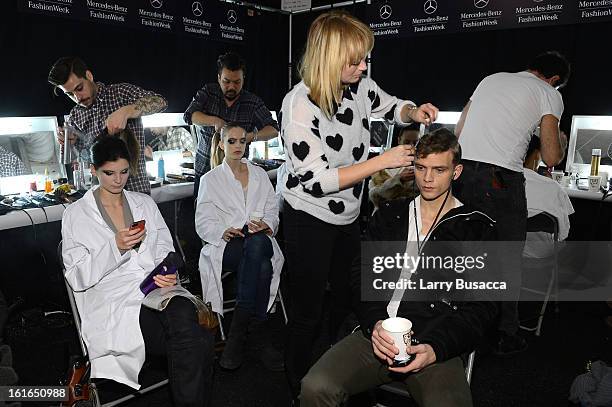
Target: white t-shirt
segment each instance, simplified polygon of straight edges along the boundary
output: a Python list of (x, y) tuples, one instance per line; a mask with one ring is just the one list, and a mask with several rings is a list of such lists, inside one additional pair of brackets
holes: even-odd
[[(420, 195), (410, 202), (408, 214), (410, 218), (409, 222), (406, 253), (414, 258), (418, 257), (417, 236), (417, 232), (419, 237), (418, 242), (422, 245), (425, 243), (428, 236), (422, 233), (422, 223), (420, 207)], [(401, 289), (395, 289), (392, 298), (387, 307), (387, 310), (389, 317), (396, 317), (399, 306), (405, 290)], [(398, 281), (402, 281), (402, 279), (410, 280), (413, 271), (405, 267), (400, 274)], [(454, 208), (457, 208), (463, 205), (457, 198), (453, 197), (454, 201)], [(414, 222), (415, 206), (416, 202), (416, 222)], [(436, 221), (439, 222), (442, 216)]]
[[(567, 193), (558, 183), (551, 179), (541, 175), (530, 169), (524, 168), (526, 198), (529, 218), (537, 215), (542, 212), (546, 212), (556, 217), (558, 221), (559, 229), (559, 240), (562, 241), (566, 239), (569, 233), (570, 227), (569, 215), (574, 214), (574, 209)], [(523, 257), (534, 258), (544, 258), (552, 255), (553, 245), (553, 240), (551, 235), (545, 232), (528, 232), (527, 235), (523, 253)]]
[(550, 114), (560, 119), (564, 108), (561, 94), (550, 85), (530, 72), (523, 71), (516, 73), (497, 73), (484, 78), (477, 87), (470, 99), (471, 104), (459, 139), (464, 159), (494, 164), (518, 172), (523, 172), (523, 161), (532, 135), (544, 115)]

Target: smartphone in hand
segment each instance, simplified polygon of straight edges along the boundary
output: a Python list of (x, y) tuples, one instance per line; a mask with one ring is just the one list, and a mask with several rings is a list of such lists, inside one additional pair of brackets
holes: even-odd
[(141, 231), (145, 228), (145, 224), (146, 222), (143, 218), (143, 220), (136, 221), (132, 223), (129, 229), (132, 230), (139, 229), (137, 230)]
[[(146, 221), (144, 219), (142, 220), (136, 221), (132, 223), (129, 229), (130, 230), (138, 230), (139, 232), (143, 230), (144, 230)], [(142, 242), (139, 242), (135, 245), (134, 245), (133, 249), (138, 250)]]

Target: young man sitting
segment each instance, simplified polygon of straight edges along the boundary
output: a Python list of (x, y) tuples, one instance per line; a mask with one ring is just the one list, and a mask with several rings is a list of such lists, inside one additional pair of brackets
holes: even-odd
[[(440, 296), (438, 300), (426, 301), (414, 301), (410, 294), (396, 288), (390, 302), (361, 302), (359, 315), (361, 329), (346, 337), (323, 355), (302, 381), (300, 400), (300, 407), (321, 406), (337, 406), (346, 402), (350, 396), (396, 379), (404, 381), (412, 396), (419, 405), (429, 407), (472, 406), (472, 399), (460, 355), (473, 350), (488, 328), (494, 325), (498, 312), (496, 304), (488, 301), (453, 302)], [(447, 129), (442, 128), (421, 138), (416, 147), (415, 176), (420, 195), (410, 202), (404, 199), (387, 202), (376, 212), (370, 222), (367, 239), (371, 241), (400, 241), (409, 247), (411, 242), (416, 243), (421, 254), (439, 246), (425, 244), (432, 241), (454, 242), (496, 240), (494, 222), (489, 217), (462, 204), (452, 194), (451, 183), (461, 175), (461, 149), (455, 135)], [(413, 356), (412, 362), (402, 367), (393, 367), (393, 359), (399, 352), (397, 345), (382, 327), (382, 320), (397, 316), (412, 320), (413, 344), (407, 347), (407, 352)]]

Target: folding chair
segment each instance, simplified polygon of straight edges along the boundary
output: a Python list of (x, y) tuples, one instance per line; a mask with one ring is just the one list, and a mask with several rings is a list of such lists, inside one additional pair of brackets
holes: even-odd
[[(540, 336), (544, 316), (548, 302), (552, 294), (553, 285), (558, 284), (558, 253), (559, 231), (558, 221), (556, 217), (547, 212), (543, 212), (527, 219), (527, 232), (543, 232), (551, 234), (553, 238), (553, 251), (552, 255), (545, 259), (536, 259), (541, 263), (547, 261), (546, 266), (551, 266), (551, 272), (546, 291), (537, 290), (521, 286), (521, 290), (531, 293), (543, 295), (544, 300), (539, 313), (537, 323), (535, 327), (520, 326), (521, 329), (532, 332), (535, 331), (535, 336)], [(523, 256), (523, 264), (524, 266), (531, 261)]]
[[(404, 382), (397, 381), (393, 381), (393, 382), (382, 385), (378, 387), (380, 389), (396, 395), (411, 398), (411, 396)], [(471, 380), (475, 355), (475, 351), (472, 351), (467, 357), (467, 359), (464, 359), (465, 369), (465, 373), (468, 384), (471, 384)], [(375, 407), (385, 407), (385, 405), (380, 403), (376, 403)]]
[[(116, 406), (139, 396), (168, 384), (168, 378), (156, 381), (153, 383), (142, 387), (138, 390), (131, 389), (129, 394), (123, 394), (112, 400), (102, 403), (100, 399), (99, 386), (106, 382), (116, 383), (109, 379), (101, 379), (96, 381), (96, 383), (91, 382), (90, 387), (90, 392), (93, 393), (91, 401), (83, 403), (82, 406), (93, 407), (109, 407)], [(64, 267), (62, 255), (62, 240), (58, 245), (57, 253), (63, 279), (65, 283), (69, 301), (83, 357), (88, 359), (88, 354), (86, 346), (82, 336), (81, 325), (81, 320), (76, 303), (73, 291), (64, 276)], [(80, 401), (74, 405), (79, 406)]]

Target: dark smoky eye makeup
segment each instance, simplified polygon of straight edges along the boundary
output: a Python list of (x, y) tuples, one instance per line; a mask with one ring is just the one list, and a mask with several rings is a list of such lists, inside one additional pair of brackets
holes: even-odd
[[(110, 170), (104, 170), (102, 171), (106, 176), (110, 176), (114, 175), (115, 172)], [(129, 168), (127, 168), (120, 171), (120, 174), (127, 174), (129, 172)]]

